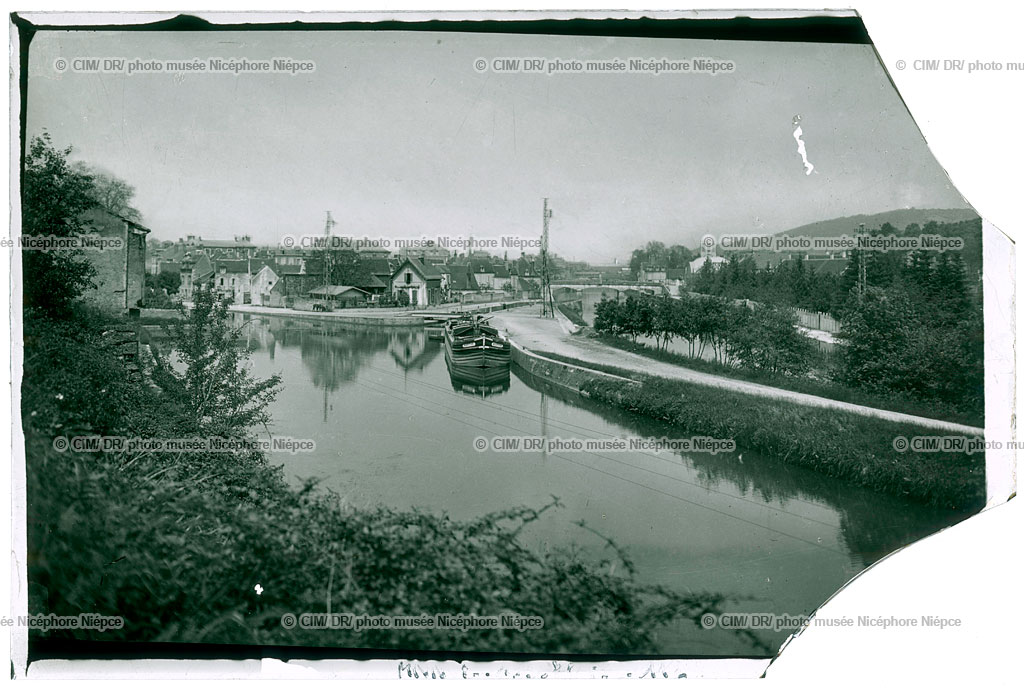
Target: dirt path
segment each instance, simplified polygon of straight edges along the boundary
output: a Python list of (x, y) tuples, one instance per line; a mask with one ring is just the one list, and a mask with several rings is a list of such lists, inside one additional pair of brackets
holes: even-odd
[(757, 396), (817, 407), (831, 408), (877, 418), (971, 436), (984, 434), (984, 430), (976, 427), (860, 405), (697, 371), (612, 347), (588, 338), (570, 335), (554, 320), (540, 318), (540, 307), (526, 307), (493, 314), (489, 317), (491, 324), (506, 331), (518, 344), (530, 350), (549, 352), (587, 362), (625, 369), (633, 372), (717, 387)]

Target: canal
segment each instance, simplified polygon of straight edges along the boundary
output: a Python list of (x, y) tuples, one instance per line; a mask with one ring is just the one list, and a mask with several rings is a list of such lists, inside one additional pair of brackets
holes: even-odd
[[(565, 392), (514, 368), (509, 380), (472, 387), (449, 377), (441, 344), (419, 329), (350, 327), (309, 319), (234, 315), (249, 322), (245, 330), (255, 376), (281, 375), (284, 387), (272, 408), (272, 434), (316, 440), (316, 452), (273, 456), (290, 481), (317, 476), (354, 506), (416, 507), (465, 519), (514, 506), (541, 507), (556, 495), (564, 506), (531, 526), (524, 539), (540, 550), (575, 545), (596, 557), (611, 557), (602, 538), (576, 524), (581, 520), (628, 551), (642, 581), (664, 585), (684, 593), (715, 592), (734, 598), (723, 609), (728, 612), (810, 613), (860, 571), (890, 551), (966, 517), (870, 492), (742, 449), (716, 454), (661, 452), (477, 452), (475, 439), (523, 435), (579, 440), (636, 437), (687, 438), (691, 433)], [(735, 634), (682, 622), (659, 632), (659, 655), (763, 655)], [(775, 651), (792, 631), (757, 633)]]

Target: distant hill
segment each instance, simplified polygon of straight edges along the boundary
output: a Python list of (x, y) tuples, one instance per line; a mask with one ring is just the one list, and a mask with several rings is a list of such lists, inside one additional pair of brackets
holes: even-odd
[(866, 231), (876, 228), (887, 222), (899, 230), (912, 223), (916, 223), (922, 227), (931, 220), (940, 223), (953, 223), (980, 218), (973, 209), (920, 209), (910, 208), (866, 215), (857, 215), (816, 222), (778, 233), (780, 235), (819, 237), (830, 237), (857, 232), (861, 223), (865, 224)]

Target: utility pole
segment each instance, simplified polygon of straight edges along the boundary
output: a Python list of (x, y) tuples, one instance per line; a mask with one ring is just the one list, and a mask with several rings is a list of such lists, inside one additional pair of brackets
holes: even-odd
[(548, 260), (549, 226), (549, 221), (553, 213), (548, 207), (548, 198), (544, 198), (543, 215), (543, 228), (541, 248), (542, 295), (542, 316), (547, 316), (554, 317), (554, 311), (553, 296), (551, 290), (549, 265)]
[[(863, 251), (858, 251), (858, 279), (857, 286), (858, 300), (862, 302), (864, 295), (867, 281), (866, 262), (866, 257)], [(861, 223), (859, 227), (860, 229), (860, 234), (863, 236), (865, 228), (865, 224)]]
[(336, 224), (331, 215), (329, 209), (326, 213), (326, 218), (324, 232), (324, 251), (323, 260), (324, 286), (325, 292), (330, 284), (330, 273), (329, 269), (331, 228), (335, 226)]

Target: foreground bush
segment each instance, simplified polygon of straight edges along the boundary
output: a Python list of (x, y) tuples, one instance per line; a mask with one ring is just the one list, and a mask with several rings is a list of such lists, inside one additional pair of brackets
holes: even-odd
[[(679, 619), (696, 621), (701, 613), (715, 611), (724, 599), (710, 595), (681, 595), (635, 582), (627, 560), (591, 561), (572, 551), (539, 554), (523, 546), (519, 531), (554, 507), (516, 508), (457, 523), (446, 516), (384, 508), (357, 510), (309, 484), (300, 491), (287, 487), (278, 470), (253, 457), (243, 464), (236, 458), (185, 463), (166, 457), (130, 460), (109, 454), (81, 455), (55, 453), (48, 438), (29, 439), (29, 487), (30, 611), (67, 615), (88, 612), (124, 616), (126, 628), (105, 633), (73, 632), (76, 637), (113, 640), (530, 652), (640, 653), (657, 651), (657, 627)], [(318, 631), (282, 627), (282, 614), (327, 611), (391, 615), (516, 613), (544, 617), (542, 629)]]

